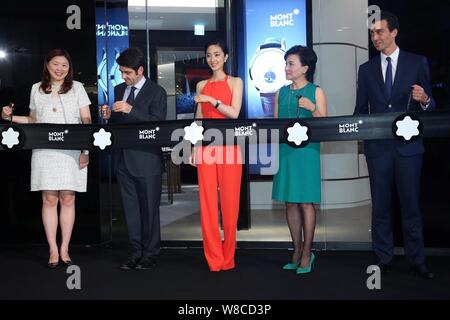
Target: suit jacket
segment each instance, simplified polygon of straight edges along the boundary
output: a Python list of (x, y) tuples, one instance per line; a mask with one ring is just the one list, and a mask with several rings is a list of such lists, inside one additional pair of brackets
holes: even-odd
[[(162, 121), (166, 119), (167, 107), (167, 95), (165, 89), (148, 79), (147, 79), (135, 98), (133, 108), (129, 114), (118, 112), (112, 112), (110, 123), (132, 123), (152, 121)], [(116, 169), (122, 155), (123, 160), (127, 169), (132, 176), (139, 177), (144, 177), (156, 175), (160, 175), (164, 170), (164, 166), (161, 147), (147, 147), (142, 149), (136, 148), (132, 148), (120, 150), (115, 153), (114, 162)], [(118, 85), (114, 89), (115, 97), (115, 101), (122, 101), (127, 85), (123, 83)]]
[[(400, 50), (391, 98), (387, 99), (381, 64), (381, 56), (379, 55), (360, 66), (358, 74), (358, 84), (356, 104), (354, 115), (365, 114), (397, 112), (406, 112), (411, 91), (411, 86), (415, 84), (420, 85), (431, 99), (430, 105), (427, 110), (433, 110), (435, 107), (435, 102), (432, 96), (428, 64), (425, 57)], [(401, 156), (410, 156), (424, 153), (423, 141), (419, 139), (414, 142), (404, 143), (395, 139), (389, 140), (365, 140), (365, 155), (368, 157), (376, 157), (386, 152), (390, 152), (394, 149), (398, 151)], [(421, 104), (415, 101), (411, 98), (409, 106), (409, 111), (423, 111)]]

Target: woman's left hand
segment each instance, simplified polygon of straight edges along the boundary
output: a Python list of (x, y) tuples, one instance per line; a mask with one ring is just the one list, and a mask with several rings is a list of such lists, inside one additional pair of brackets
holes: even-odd
[(298, 100), (298, 107), (303, 108), (311, 112), (315, 109), (315, 105), (307, 98), (303, 97)]
[(211, 97), (206, 95), (200, 94), (199, 94), (194, 97), (194, 101), (197, 103), (211, 103)]
[(89, 155), (86, 155), (82, 153), (80, 154), (79, 163), (80, 169), (83, 169), (88, 166), (89, 162)]

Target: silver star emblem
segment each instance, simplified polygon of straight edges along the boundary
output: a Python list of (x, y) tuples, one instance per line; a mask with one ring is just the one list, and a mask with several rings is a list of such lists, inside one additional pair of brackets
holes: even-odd
[(107, 147), (105, 146), (109, 146), (112, 144), (111, 139), (112, 134), (111, 133), (106, 131), (102, 128), (97, 132), (96, 132), (93, 134), (94, 138), (94, 146), (98, 146), (101, 150), (103, 150)]
[(396, 132), (397, 136), (402, 136), (405, 140), (409, 141), (413, 136), (417, 136), (419, 135), (419, 131), (418, 129), (419, 125), (419, 121), (415, 120), (412, 120), (410, 116), (406, 116), (404, 119), (396, 122), (397, 130)]
[(300, 146), (302, 142), (307, 141), (309, 138), (307, 134), (308, 127), (302, 126), (297, 122), (293, 126), (288, 128), (287, 130), (288, 134), (288, 138), (286, 139), (290, 142), (294, 142), (297, 146)]
[(3, 132), (2, 133), (2, 144), (7, 146), (9, 149), (14, 148), (12, 147), (19, 144), (18, 136), (19, 138), (19, 132), (15, 131), (14, 129), (10, 127), (9, 129)]
[(188, 126), (184, 127), (184, 133), (185, 131), (184, 139), (191, 142), (194, 146), (197, 142), (202, 140), (203, 139), (203, 135), (204, 127), (200, 126), (196, 124), (198, 123), (192, 122), (190, 126)]

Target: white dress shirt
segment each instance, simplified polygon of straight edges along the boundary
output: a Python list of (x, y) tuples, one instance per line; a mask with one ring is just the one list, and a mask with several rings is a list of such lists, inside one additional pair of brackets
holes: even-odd
[[(394, 83), (397, 68), (400, 50), (398, 46), (397, 48), (389, 57), (391, 58), (392, 70), (392, 79)], [(385, 81), (386, 76), (386, 72), (388, 64), (388, 63), (386, 59), (388, 56), (382, 53), (380, 53), (381, 57), (381, 64), (383, 76), (383, 80)]]

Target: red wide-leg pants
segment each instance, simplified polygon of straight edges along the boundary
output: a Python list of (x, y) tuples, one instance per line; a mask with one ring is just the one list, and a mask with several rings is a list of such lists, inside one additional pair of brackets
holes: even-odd
[[(200, 203), (201, 226), (203, 238), (204, 252), (208, 264), (211, 271), (229, 270), (235, 267), (234, 259), (236, 243), (236, 233), (240, 199), (240, 188), (242, 172), (242, 164), (240, 148), (237, 146), (213, 146), (211, 147), (199, 147), (196, 151), (196, 160), (198, 171), (198, 176)], [(222, 217), (222, 226), (224, 234), (224, 238), (223, 243), (220, 232), (219, 225), (218, 202), (218, 193), (220, 193), (220, 205)]]

